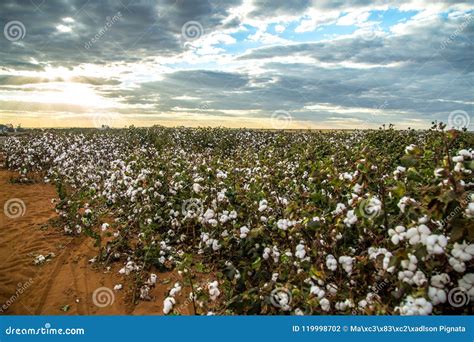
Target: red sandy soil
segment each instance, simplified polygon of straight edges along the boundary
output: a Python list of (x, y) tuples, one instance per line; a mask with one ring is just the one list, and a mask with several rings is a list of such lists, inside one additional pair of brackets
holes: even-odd
[[(175, 282), (181, 279), (177, 272), (159, 273), (157, 286), (150, 291), (151, 301), (141, 301), (136, 305), (132, 304), (133, 276), (124, 277), (117, 272), (123, 265), (119, 263), (111, 264), (110, 269), (88, 262), (98, 253), (91, 239), (85, 236), (75, 237), (65, 235), (59, 228), (53, 226), (50, 221), (57, 217), (52, 199), (58, 197), (53, 185), (40, 183), (28, 184), (12, 183), (11, 179), (16, 174), (0, 168), (0, 314), (31, 315), (162, 315), (163, 299)], [(114, 297), (113, 303), (105, 307), (95, 306), (92, 297), (95, 290), (101, 287), (112, 289), (117, 284), (123, 284), (123, 290), (113, 291)], [(5, 215), (4, 204), (11, 198), (19, 198), (25, 203), (26, 209), (23, 216), (16, 218), (10, 218)], [(188, 291), (183, 290), (177, 298), (176, 307), (181, 314), (193, 314), (192, 305), (185, 298)], [(34, 264), (35, 255), (41, 254), (45, 256), (54, 252), (54, 257), (40, 266)]]

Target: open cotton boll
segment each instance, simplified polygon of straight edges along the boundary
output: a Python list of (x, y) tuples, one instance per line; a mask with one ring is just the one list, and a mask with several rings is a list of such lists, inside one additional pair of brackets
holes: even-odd
[(301, 241), (296, 247), (295, 256), (299, 258), (299, 259), (303, 259), (305, 257), (306, 253), (304, 244)]
[(470, 298), (470, 300), (474, 300), (474, 273), (469, 273), (464, 275), (462, 279), (458, 280), (458, 284), (460, 288), (464, 289), (468, 294)]
[(117, 291), (122, 289), (123, 287), (123, 285), (122, 284), (118, 284), (114, 286), (114, 290)]
[(310, 289), (310, 294), (312, 294), (316, 295), (318, 299), (322, 299), (325, 295), (325, 291), (318, 286), (316, 285), (312, 285)]
[(326, 258), (326, 265), (329, 270), (334, 271), (337, 269), (337, 261), (333, 255), (332, 254), (328, 254)]
[(172, 297), (166, 297), (163, 303), (163, 313), (166, 315), (170, 313), (174, 306), (176, 302), (174, 298)]
[(431, 233), (430, 229), (424, 224), (409, 229), (406, 234), (406, 237), (411, 245), (414, 245), (419, 243), (426, 244), (426, 240)]
[(433, 235), (435, 234), (428, 236), (426, 240), (426, 244), (427, 250), (429, 254), (444, 254), (444, 250), (447, 244), (447, 239), (445, 236), (441, 235)]
[(264, 199), (259, 202), (259, 206), (258, 211), (261, 212), (265, 211), (268, 207), (268, 203), (267, 200)]
[(336, 216), (342, 214), (346, 208), (346, 206), (342, 203), (337, 203), (336, 208), (333, 212), (332, 210), (332, 214)]
[(353, 258), (349, 256), (343, 256), (339, 257), (339, 262), (345, 271), (349, 274), (353, 273), (352, 272), (353, 266), (352, 267), (353, 262)]
[(180, 284), (179, 283), (175, 283), (173, 288), (170, 291), (169, 296), (174, 297), (180, 292), (182, 288)]
[(218, 298), (220, 294), (220, 290), (218, 288), (218, 280), (211, 282), (208, 285), (209, 295), (211, 300), (214, 301)]
[(472, 203), (469, 203), (465, 211), (465, 215), (469, 218), (474, 218), (474, 202), (470, 202)]
[(443, 303), (445, 303), (447, 298), (446, 293), (443, 289), (435, 288), (437, 287), (431, 287), (431, 285), (428, 289), (428, 295), (433, 305), (437, 305)]
[(108, 223), (104, 223), (101, 225), (101, 229), (102, 231), (106, 231), (109, 227), (110, 225)]
[(458, 243), (454, 243), (451, 253), (452, 256), (462, 261), (469, 261), (473, 258), (474, 254), (474, 244), (470, 244), (468, 245), (464, 240), (464, 242), (460, 244)]
[(157, 280), (157, 275), (152, 273), (151, 275), (150, 273), (150, 276), (148, 280), (148, 284), (151, 285), (155, 286), (154, 285), (156, 284)]
[(322, 298), (319, 303), (320, 303), (321, 307), (322, 310), (326, 312), (330, 310), (330, 303), (328, 299), (326, 298)]
[(406, 230), (404, 226), (398, 225), (400, 226), (396, 226), (395, 229), (389, 229), (388, 232), (389, 235), (393, 244), (397, 245), (402, 241), (405, 239), (406, 234)]
[(423, 297), (415, 298), (409, 295), (402, 304), (402, 306), (398, 308), (401, 315), (428, 315), (432, 313), (433, 305)]
[(240, 238), (242, 239), (246, 238), (250, 230), (245, 226), (244, 226), (240, 228)]
[(442, 289), (443, 288), (450, 282), (450, 278), (448, 274), (446, 273), (441, 274), (432, 276), (430, 282), (432, 286), (438, 288)]
[(459, 273), (464, 273), (466, 270), (466, 266), (464, 262), (454, 257), (450, 257), (448, 261), (455, 271)]
[(346, 215), (346, 218), (343, 220), (346, 225), (347, 226), (349, 227), (357, 223), (358, 219), (354, 212), (354, 210), (349, 210)]

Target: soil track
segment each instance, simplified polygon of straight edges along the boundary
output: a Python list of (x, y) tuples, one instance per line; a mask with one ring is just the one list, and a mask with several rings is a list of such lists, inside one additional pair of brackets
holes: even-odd
[[(169, 289), (181, 277), (175, 272), (158, 275), (158, 285), (150, 292), (152, 300), (133, 305), (131, 299), (133, 285), (130, 276), (126, 279), (117, 273), (122, 264), (111, 265), (110, 269), (92, 264), (88, 261), (95, 256), (97, 251), (93, 246), (92, 240), (84, 236), (80, 237), (67, 236), (58, 228), (51, 225), (50, 220), (57, 217), (52, 199), (57, 197), (54, 186), (40, 183), (32, 184), (11, 183), (11, 179), (15, 174), (0, 168), (0, 314), (39, 315), (89, 315), (162, 314), (163, 301)], [(104, 307), (94, 305), (93, 294), (98, 288), (106, 287), (111, 290), (117, 284), (123, 284), (123, 291), (108, 291), (113, 294), (113, 303)], [(25, 209), (20, 217), (8, 217), (4, 208), (6, 202), (13, 199), (22, 200)], [(177, 307), (182, 315), (192, 313), (192, 305), (183, 297), (190, 291), (182, 291), (182, 295), (177, 297)], [(54, 257), (39, 266), (34, 264), (35, 256), (40, 254), (45, 256), (54, 252)]]

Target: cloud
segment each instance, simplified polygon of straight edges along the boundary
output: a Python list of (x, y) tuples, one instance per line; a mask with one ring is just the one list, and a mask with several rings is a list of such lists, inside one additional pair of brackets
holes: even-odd
[[(240, 123), (268, 120), (276, 109), (288, 111), (300, 126), (343, 127), (373, 127), (389, 122), (426, 128), (433, 119), (445, 121), (452, 110), (462, 110), (473, 114), (472, 88), (474, 84), (474, 6), (466, 1), (353, 1), (349, 6), (343, 1), (323, 1), (215, 0), (203, 1), (181, 0), (137, 0), (105, 1), (66, 0), (59, 2), (36, 2), (0, 1), (0, 22), (3, 26), (14, 20), (22, 21), (26, 30), (25, 38), (16, 41), (0, 38), (0, 111), (10, 119), (13, 113), (27, 112), (50, 117), (87, 113), (98, 108), (150, 123), (160, 119), (188, 122), (201, 118), (218, 122), (220, 117)], [(199, 39), (189, 41), (182, 36), (182, 26), (192, 20), (202, 27)], [(48, 105), (41, 101), (45, 96), (56, 101)]]

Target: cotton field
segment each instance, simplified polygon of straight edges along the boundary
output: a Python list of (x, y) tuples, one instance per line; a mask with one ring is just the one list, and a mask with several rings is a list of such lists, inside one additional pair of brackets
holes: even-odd
[(3, 147), (5, 166), (17, 173), (12, 181), (20, 183), (43, 182), (54, 184), (58, 195), (56, 211), (60, 219), (58, 229), (71, 236), (87, 236), (95, 241), (97, 255), (91, 261), (103, 267), (120, 264), (120, 276), (139, 285), (138, 301), (151, 300), (150, 293), (163, 272), (175, 271), (182, 275), (184, 284), (171, 284), (168, 297), (155, 299), (163, 301), (163, 314), (178, 314), (179, 300), (177, 296), (185, 285), (191, 288), (188, 299), (200, 315), (268, 314), (273, 315), (319, 315), (323, 314), (392, 315), (471, 314), (474, 297), (474, 134), (446, 129), (443, 124), (434, 124), (430, 131), (396, 130), (391, 127), (368, 131), (303, 131), (297, 132), (218, 129), (165, 128), (161, 127), (108, 130), (37, 130), (23, 136), (8, 138)]

